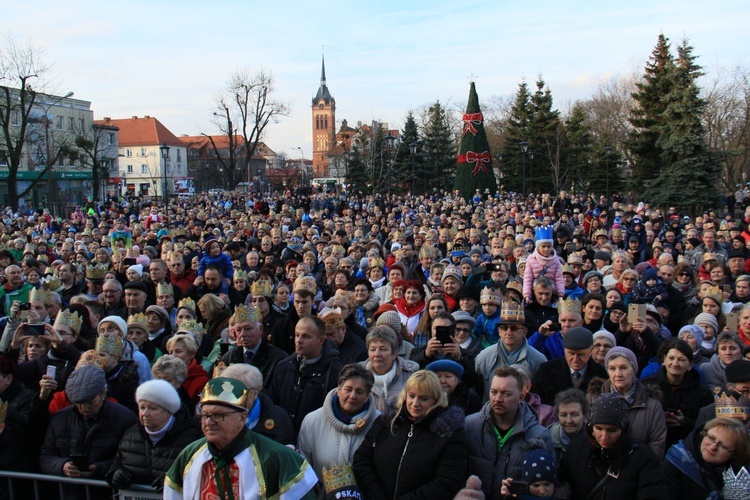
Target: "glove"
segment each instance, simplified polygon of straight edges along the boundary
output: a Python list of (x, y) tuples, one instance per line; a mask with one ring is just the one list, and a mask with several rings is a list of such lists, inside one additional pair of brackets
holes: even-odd
[(112, 476), (110, 481), (110, 485), (116, 488), (121, 489), (129, 488), (133, 481), (133, 477), (132, 473), (128, 470), (121, 467), (116, 470)]

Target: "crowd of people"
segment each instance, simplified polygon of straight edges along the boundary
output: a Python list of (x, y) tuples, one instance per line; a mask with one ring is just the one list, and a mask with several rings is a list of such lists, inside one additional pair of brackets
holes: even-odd
[(455, 193), (385, 199), (300, 191), (260, 199), (233, 193), (156, 204), (138, 197), (77, 208), (66, 220), (46, 211), (3, 212), (0, 257), (0, 469), (103, 480), (116, 489), (148, 484), (168, 498), (425, 498), (436, 499), (553, 497), (563, 499), (746, 498), (750, 489), (750, 211), (682, 214), (619, 196), (610, 201), (592, 196), (480, 194), (466, 200)]

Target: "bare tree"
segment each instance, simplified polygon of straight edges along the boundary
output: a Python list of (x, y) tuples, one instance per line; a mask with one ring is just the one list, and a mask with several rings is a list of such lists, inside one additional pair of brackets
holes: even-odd
[[(214, 116), (222, 134), (227, 135), (230, 158), (226, 159), (225, 171), (230, 169), (233, 175), (239, 169), (245, 172), (248, 181), (259, 174), (251, 170), (251, 162), (259, 144), (264, 137), (267, 126), (272, 123), (277, 123), (281, 117), (289, 116), (291, 112), (291, 104), (274, 98), (275, 82), (273, 75), (260, 68), (256, 73), (244, 68), (236, 71), (231, 75), (216, 105)], [(219, 149), (213, 140), (210, 140), (218, 158), (220, 158)], [(230, 184), (234, 184), (234, 179), (229, 179)]]
[(732, 191), (739, 182), (747, 182), (746, 174), (750, 158), (750, 68), (738, 66), (729, 70), (719, 70), (713, 81), (704, 89), (703, 96), (706, 101), (706, 106), (702, 117), (707, 136), (707, 141), (710, 149), (719, 154), (722, 164), (722, 182), (724, 187)]
[[(76, 155), (69, 147), (74, 137), (54, 136), (50, 126), (49, 107), (63, 99), (44, 94), (47, 74), (50, 68), (43, 61), (41, 50), (31, 45), (19, 46), (12, 37), (7, 37), (0, 49), (0, 130), (2, 134), (2, 142), (0, 146), (5, 155), (9, 170), (7, 179), (9, 204), (15, 211), (19, 205), (19, 200), (31, 192), (61, 158), (68, 157), (75, 159)], [(34, 161), (39, 175), (30, 180), (26, 188), (19, 192), (18, 187), (18, 177), (26, 151), (31, 145), (34, 149), (34, 154), (28, 151), (29, 162)]]

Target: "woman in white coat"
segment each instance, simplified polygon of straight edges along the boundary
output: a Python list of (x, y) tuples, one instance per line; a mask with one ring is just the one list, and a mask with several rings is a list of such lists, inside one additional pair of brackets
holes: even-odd
[(298, 449), (306, 457), (313, 467), (320, 481), (323, 482), (323, 468), (330, 469), (333, 464), (342, 467), (351, 465), (354, 454), (375, 420), (379, 415), (372, 392), (374, 377), (372, 373), (359, 364), (348, 364), (341, 370), (338, 380), (338, 387), (329, 392), (322, 407), (306, 416), (302, 423), (298, 438)]

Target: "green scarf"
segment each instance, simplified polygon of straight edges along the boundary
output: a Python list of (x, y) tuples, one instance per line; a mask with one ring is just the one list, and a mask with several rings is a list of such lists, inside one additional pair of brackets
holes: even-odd
[[(215, 445), (208, 443), (208, 449), (212, 456), (215, 464), (214, 478), (220, 498), (230, 500), (235, 500), (231, 486), (230, 467), (235, 457), (244, 450), (250, 447), (252, 441), (247, 428), (244, 425), (237, 437), (223, 450), (219, 450)], [(223, 490), (226, 484), (227, 491)]]

